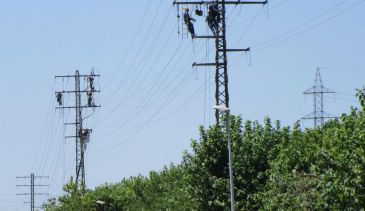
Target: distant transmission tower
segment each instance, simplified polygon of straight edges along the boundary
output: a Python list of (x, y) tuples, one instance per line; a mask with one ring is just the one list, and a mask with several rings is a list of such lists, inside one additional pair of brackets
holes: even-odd
[(37, 208), (41, 209), (41, 207), (35, 207), (35, 196), (38, 195), (50, 195), (47, 193), (43, 193), (35, 192), (35, 187), (47, 187), (50, 185), (37, 184), (35, 183), (35, 179), (50, 178), (47, 176), (35, 176), (32, 172), (30, 176), (16, 177), (16, 179), (30, 179), (30, 184), (15, 185), (18, 187), (30, 187), (30, 192), (24, 193), (18, 193), (15, 195), (29, 195), (30, 197), (30, 201), (28, 202), (23, 202), (29, 204), (30, 204), (30, 209), (31, 211), (35, 211), (35, 208)]
[(313, 119), (314, 121), (314, 129), (318, 126), (322, 126), (324, 122), (325, 119), (334, 118), (336, 117), (324, 112), (324, 94), (329, 93), (336, 93), (324, 87), (322, 81), (319, 68), (317, 68), (315, 79), (315, 84), (309, 89), (302, 94), (307, 95), (313, 95), (313, 105), (314, 111), (311, 113), (303, 117), (302, 119)]

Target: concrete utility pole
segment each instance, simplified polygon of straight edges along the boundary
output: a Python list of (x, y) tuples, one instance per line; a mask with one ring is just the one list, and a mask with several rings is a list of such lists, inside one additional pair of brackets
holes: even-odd
[[(75, 122), (71, 123), (66, 123), (66, 125), (75, 125), (75, 136), (67, 136), (64, 138), (75, 138), (76, 146), (76, 184), (79, 188), (79, 184), (83, 192), (85, 189), (85, 172), (84, 157), (84, 153), (86, 149), (86, 144), (88, 143), (90, 134), (93, 131), (90, 129), (84, 129), (83, 126), (82, 109), (93, 108), (101, 107), (99, 105), (95, 105), (94, 98), (94, 93), (99, 93), (101, 90), (95, 90), (94, 83), (95, 77), (100, 77), (100, 75), (95, 75), (93, 71), (88, 75), (80, 75), (78, 70), (76, 70), (75, 75), (55, 76), (55, 78), (73, 78), (75, 81), (75, 90), (69, 91), (61, 90), (63, 91), (57, 91), (56, 94), (57, 101), (59, 106), (55, 109), (75, 109)], [(75, 94), (75, 106), (63, 106), (63, 94)], [(80, 78), (87, 78), (87, 90), (81, 90), (81, 85)], [(82, 106), (82, 94), (86, 94), (87, 100), (87, 104)]]
[(30, 184), (16, 185), (18, 187), (30, 187), (30, 192), (28, 193), (19, 193), (15, 195), (30, 195), (30, 201), (28, 202), (23, 202), (25, 203), (29, 203), (30, 205), (30, 210), (33, 211), (36, 209), (34, 208), (42, 208), (40, 207), (35, 207), (35, 195), (50, 195), (47, 193), (36, 193), (35, 191), (35, 187), (43, 187), (47, 186), (48, 187), (50, 185), (36, 184), (35, 183), (35, 179), (47, 178), (48, 179), (50, 177), (46, 176), (35, 176), (32, 172), (30, 176), (16, 177), (18, 179), (30, 179)]
[(324, 122), (325, 119), (335, 118), (337, 118), (333, 116), (324, 112), (324, 97), (323, 99), (324, 94), (331, 93), (336, 93), (324, 87), (322, 81), (319, 68), (317, 68), (315, 79), (315, 84), (309, 89), (302, 94), (307, 95), (313, 95), (313, 112), (312, 112), (301, 119), (313, 119), (314, 123), (314, 129), (318, 126), (322, 126)]
[[(243, 5), (247, 4), (251, 5), (256, 4), (263, 5), (267, 4), (267, 0), (263, 1), (231, 1), (219, 0), (185, 1), (176, 1), (176, 0), (172, 3), (177, 6), (182, 5), (194, 5), (213, 4), (217, 4), (219, 13), (219, 21), (215, 35), (199, 36), (195, 36), (192, 38), (203, 39), (215, 39), (216, 52), (215, 53), (215, 62), (209, 63), (193, 63), (193, 67), (204, 66), (215, 66), (216, 68), (215, 80), (216, 86), (215, 99), (216, 97), (216, 105), (221, 105), (223, 104), (229, 107), (228, 77), (227, 66), (228, 61), (227, 56), (227, 52), (245, 52), (250, 51), (250, 48), (240, 49), (235, 49), (227, 48), (226, 35), (226, 5)], [(224, 112), (217, 110), (215, 111), (216, 121), (217, 125), (221, 125), (223, 120)], [(180, 15), (177, 16), (180, 17)]]

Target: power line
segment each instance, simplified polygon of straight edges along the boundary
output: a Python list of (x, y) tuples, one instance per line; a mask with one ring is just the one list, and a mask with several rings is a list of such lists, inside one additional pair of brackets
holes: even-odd
[(353, 103), (358, 103), (358, 101), (354, 100), (345, 99), (336, 97), (330, 97), (328, 96), (324, 98), (329, 99), (336, 101), (339, 101)]
[(257, 18), (260, 14), (261, 10), (262, 12), (263, 7), (259, 9), (258, 10), (256, 14), (252, 19), (246, 28), (243, 32), (241, 36), (240, 35), (238, 40), (239, 41), (237, 41), (235, 46), (237, 46), (245, 36), (250, 28), (251, 28), (253, 24)]
[[(138, 72), (136, 76), (131, 80), (132, 84), (124, 95), (125, 95), (114, 107), (106, 116), (101, 122), (101, 123), (105, 122), (105, 120), (109, 118), (114, 111), (122, 107), (122, 104), (126, 103), (128, 101), (122, 100), (130, 97), (126, 95), (133, 95), (138, 89), (138, 88), (142, 88), (143, 84), (143, 83), (148, 76), (152, 71), (153, 67), (157, 64), (157, 62), (161, 57), (162, 53), (165, 49), (167, 46), (167, 42), (164, 43), (156, 59), (150, 68), (150, 71), (146, 74), (144, 74), (142, 80), (140, 80), (138, 85), (136, 86), (135, 85), (140, 74), (147, 62), (147, 61), (152, 54), (153, 51), (157, 43), (157, 40), (160, 38), (161, 32), (160, 32), (165, 25), (164, 23), (163, 25), (161, 25), (160, 29), (156, 35), (156, 37), (152, 43), (151, 44), (147, 54), (144, 57), (139, 68), (138, 67), (136, 68)], [(168, 38), (168, 42), (170, 40), (173, 31), (172, 30)], [(174, 55), (171, 59), (171, 61), (174, 57), (178, 49), (176, 49), (175, 53), (172, 55)], [(169, 16), (170, 16), (170, 12), (169, 11), (166, 18), (165, 19)], [(133, 91), (133, 87), (137, 87), (136, 88)], [(150, 89), (150, 88), (146, 86), (146, 88)], [(164, 70), (166, 69), (165, 67)]]
[(342, 0), (342, 1), (336, 4), (318, 15), (306, 21), (298, 26), (291, 29), (272, 38), (266, 41), (260, 43), (253, 46), (254, 49), (259, 47), (264, 46), (276, 40), (286, 36), (291, 33), (295, 32), (299, 29), (317, 20), (323, 16), (339, 7), (348, 1), (349, 0)]
[[(175, 77), (171, 80), (167, 80), (168, 78), (173, 72), (172, 70), (175, 70), (176, 65), (182, 60), (178, 59), (177, 59), (175, 63), (174, 62), (170, 68), (168, 68), (172, 62), (173, 62), (176, 57), (178, 52), (179, 52), (180, 48), (178, 46), (174, 52), (171, 57), (166, 64), (151, 82), (146, 89), (147, 90), (146, 94), (143, 98), (143, 101), (139, 103), (138, 102), (139, 106), (135, 108), (136, 112), (128, 112), (128, 115), (123, 117), (125, 123), (126, 122), (130, 121), (128, 117), (134, 116), (142, 111), (142, 109), (148, 106), (153, 104), (152, 100), (154, 99), (154, 102), (159, 102), (160, 100), (161, 99), (157, 99), (162, 95), (156, 97), (157, 90), (161, 89), (161, 90), (165, 91), (168, 90), (169, 86), (172, 85), (175, 80), (177, 80), (177, 76), (179, 76), (182, 69), (176, 73)], [(189, 46), (187, 44), (178, 58), (181, 58), (185, 53)], [(116, 107), (101, 121), (103, 122), (113, 113), (116, 108)], [(119, 122), (113, 123), (113, 127), (116, 128), (120, 125), (121, 121), (117, 121)], [(164, 83), (164, 82), (168, 82), (170, 84), (163, 87)], [(165, 75), (163, 75), (165, 71), (169, 70), (171, 70)], [(189, 58), (188, 60), (190, 60), (191, 56), (191, 54)]]
[[(146, 97), (142, 98), (145, 99), (141, 104), (142, 105), (149, 105), (154, 98), (156, 102), (161, 102), (161, 105), (166, 105), (169, 99), (177, 89), (179, 89), (180, 85), (178, 85), (171, 91), (165, 96), (163, 96), (163, 92), (160, 92), (160, 93), (156, 95), (157, 91), (154, 91), (153, 90), (156, 84), (157, 86), (156, 90), (160, 89), (164, 91), (170, 89), (168, 88), (175, 84), (175, 81), (177, 81), (181, 75), (181, 71), (182, 71), (186, 68), (184, 67), (180, 68), (182, 69), (178, 69), (172, 79), (168, 79), (168, 77), (174, 72), (170, 71), (169, 71), (167, 75), (164, 76), (166, 77), (159, 77), (152, 86), (152, 87), (147, 90), (151, 90), (152, 91), (148, 93), (147, 92)], [(126, 119), (126, 123), (127, 122), (131, 120), (133, 116), (134, 116), (142, 111), (141, 109), (140, 109), (128, 116), (132, 117), (128, 119)], [(186, 72), (179, 83), (180, 84), (184, 82), (189, 74), (189, 72)], [(175, 66), (182, 60), (177, 60), (177, 62), (170, 68), (175, 70)], [(186, 61), (185, 63), (191, 60), (192, 56), (191, 54)], [(181, 54), (184, 55), (187, 48), (185, 48), (183, 53)], [(167, 100), (163, 101), (160, 101), (165, 98)], [(168, 84), (164, 84), (165, 80)], [(150, 117), (155, 115), (151, 115), (148, 119), (150, 119)], [(156, 109), (159, 110), (161, 109)]]
[[(49, 121), (53, 121), (49, 119), (51, 115), (52, 109), (53, 106), (50, 106), (47, 112), (46, 117), (45, 119), (43, 128), (45, 128), (41, 131), (43, 131), (41, 138), (41, 142), (39, 146), (35, 157), (33, 163), (33, 168), (35, 168), (35, 166), (38, 162), (38, 159), (42, 159), (40, 157), (41, 151), (43, 148), (44, 144), (46, 144), (45, 137), (46, 136), (45, 134), (47, 130), (47, 129), (50, 125)], [(53, 105), (50, 103), (53, 102), (53, 92), (55, 87), (53, 87), (53, 88), (50, 95), (49, 101), (49, 105)]]
[(140, 32), (142, 26), (144, 22), (146, 16), (150, 7), (152, 0), (150, 0), (146, 8), (140, 21), (136, 31), (132, 39), (129, 43), (129, 45), (123, 56), (116, 69), (112, 74), (111, 76), (106, 82), (103, 88), (105, 89), (111, 82), (115, 77), (118, 72), (124, 63), (124, 62), (126, 58), (133, 46), (136, 38), (137, 38), (137, 36)]
[[(114, 145), (108, 149), (103, 150), (99, 150), (99, 152), (108, 152), (112, 150), (114, 150), (118, 148), (136, 135), (142, 132), (147, 129), (151, 128), (174, 116), (174, 114), (183, 109), (188, 105), (190, 104), (200, 96), (204, 87), (204, 83), (202, 85), (198, 87), (198, 89), (193, 92), (193, 94), (180, 104), (173, 110), (159, 119), (152, 122), (144, 123), (140, 125), (133, 127), (133, 129), (137, 129), (136, 130), (124, 138), (115, 145)], [(161, 109), (160, 112), (162, 111)]]
[(133, 65), (137, 63), (137, 59), (142, 51), (143, 52), (144, 52), (143, 49), (145, 47), (145, 43), (147, 40), (150, 34), (152, 29), (155, 25), (156, 18), (158, 17), (159, 11), (162, 4), (163, 0), (160, 0), (160, 2), (152, 20), (150, 24), (146, 34), (138, 50), (137, 49), (137, 53), (133, 60), (133, 61), (127, 70), (127, 72), (124, 76), (120, 81), (118, 86), (117, 87), (112, 93), (109, 98), (106, 99), (104, 103), (107, 104), (115, 95), (123, 86), (125, 86), (127, 80), (129, 80), (130, 75), (133, 71)]
[[(52, 116), (52, 123), (48, 129), (46, 135), (45, 137), (44, 135), (43, 141), (47, 144), (45, 145), (47, 146), (43, 147), (43, 150), (40, 162), (38, 169), (39, 173), (42, 173), (44, 169), (48, 163), (51, 159), (49, 159), (49, 155), (53, 153), (54, 143), (55, 145), (54, 141), (57, 140), (56, 137), (59, 137), (59, 132), (62, 127), (63, 127), (64, 123), (63, 120), (60, 125), (59, 122), (56, 122), (56, 129), (54, 130), (54, 122), (56, 115), (56, 110), (55, 110)], [(64, 80), (62, 80), (62, 86), (63, 90), (68, 87), (69, 81), (68, 79), (66, 85)], [(51, 93), (51, 99), (53, 103), (54, 101), (54, 93), (55, 87), (54, 87)], [(49, 103), (54, 107), (56, 105), (54, 104)], [(62, 117), (64, 114), (64, 112), (62, 112)], [(69, 111), (68, 114), (69, 116)]]
[[(44, 141), (45, 139), (46, 144), (44, 148), (43, 146), (43, 150), (41, 154), (41, 159), (37, 169), (38, 169), (40, 173), (41, 171), (42, 173), (43, 169), (47, 163), (47, 158), (51, 150), (49, 149), (53, 146), (52, 144), (53, 138), (49, 138), (52, 136), (51, 130), (52, 132), (55, 126), (55, 119), (56, 111), (54, 111), (52, 116), (52, 120), (47, 129), (46, 135)], [(56, 131), (58, 131), (57, 129)]]
[[(140, 80), (137, 86), (135, 86), (146, 64), (153, 52), (160, 37), (162, 33), (161, 32), (165, 25), (166, 24), (163, 24), (158, 31), (157, 36), (152, 40), (154, 40), (149, 47), (147, 51), (147, 53), (139, 64), (141, 65), (137, 64), (136, 73), (134, 78), (130, 79), (131, 83), (126, 91), (126, 92), (122, 98), (123, 99), (124, 99), (129, 96), (136, 92), (141, 86), (145, 80), (149, 75), (151, 72), (152, 68), (150, 68), (150, 71), (146, 74), (144, 74), (143, 78)], [(167, 41), (165, 43), (161, 49), (162, 51), (158, 54), (158, 58), (159, 60), (160, 56), (165, 49), (167, 45)], [(173, 27), (171, 31), (169, 37), (171, 37), (174, 29)], [(158, 60), (156, 59), (153, 64), (152, 67), (156, 64)], [(121, 103), (125, 102), (124, 100), (120, 100)], [(171, 14), (169, 13), (167, 17), (166, 18)], [(133, 88), (136, 87), (134, 91)], [(121, 105), (119, 104), (118, 108)]]
[[(142, 124), (146, 124), (149, 122), (159, 113), (173, 100), (170, 99), (174, 99), (186, 84), (189, 78), (189, 75), (191, 79), (191, 73), (190, 75), (188, 71), (180, 81), (176, 87), (172, 90), (165, 96), (162, 99), (161, 96), (157, 96), (158, 100), (154, 101), (156, 102), (160, 102), (160, 107), (154, 110), (157, 110), (157, 113), (150, 114), (147, 118)], [(138, 108), (135, 112), (131, 112), (126, 116), (122, 117), (124, 121), (119, 121), (118, 123), (114, 123), (114, 127), (109, 129), (113, 131), (118, 130), (116, 129), (120, 130), (122, 125), (125, 127), (129, 126), (129, 129), (136, 127), (138, 127), (141, 125), (130, 126), (129, 122), (135, 119), (136, 115), (140, 113), (146, 108), (142, 107)], [(164, 99), (164, 101), (161, 100)]]
[[(241, 26), (242, 23), (251, 22), (252, 20), (257, 18), (256, 16), (258, 15), (254, 15), (244, 20), (238, 22), (234, 24), (230, 24), (229, 23), (228, 28), (232, 28), (237, 26)], [(284, 0), (270, 7), (270, 10), (272, 10), (280, 7), (289, 1), (290, 0)], [(259, 16), (265, 14), (264, 13), (259, 13), (258, 17)], [(272, 1), (270, 1), (270, 5), (272, 5)], [(262, 11), (264, 10), (260, 10), (260, 12)]]
[(167, 40), (165, 40), (163, 45), (159, 52), (157, 54), (157, 58), (155, 59), (154, 60), (148, 72), (144, 76), (136, 86), (137, 88), (128, 96), (135, 95), (133, 94), (139, 90), (139, 89), (148, 88), (148, 87), (147, 83), (146, 86), (142, 86), (145, 84), (144, 82), (150, 75), (153, 71), (153, 70), (157, 63), (158, 65), (158, 61), (160, 61), (161, 57), (166, 49), (168, 43), (171, 39), (173, 34), (174, 34), (174, 27), (172, 27), (168, 37)]
[(339, 72), (350, 73), (365, 74), (365, 71), (362, 71), (360, 70), (364, 68), (352, 68), (346, 67), (346, 68), (330, 67), (320, 67), (321, 70), (330, 71), (335, 71)]
[(311, 25), (307, 27), (302, 30), (298, 30), (301, 28), (313, 22), (321, 17), (327, 13), (333, 10), (343, 4), (343, 3), (348, 0), (345, 0), (339, 3), (327, 10), (323, 13), (311, 19), (298, 27), (292, 29), (273, 38), (258, 44), (254, 45), (252, 49), (254, 51), (259, 51), (279, 44), (285, 41), (287, 41), (302, 34), (326, 23), (354, 8), (365, 2), (364, 0), (359, 1), (346, 8), (335, 14), (315, 24)]
[[(54, 182), (56, 179), (55, 177), (56, 173), (60, 166), (59, 167), (59, 162), (61, 162), (61, 158), (63, 161), (64, 157), (62, 159), (62, 154), (63, 152), (64, 154), (65, 146), (65, 133), (66, 127), (65, 122), (66, 124), (65, 118), (63, 113), (62, 124), (63, 122), (62, 131), (62, 137), (60, 137), (60, 142), (58, 146), (57, 151), (56, 150), (54, 155), (57, 155), (55, 156), (54, 156), (53, 165), (50, 165), (49, 171), (48, 174), (49, 175), (51, 176), (51, 184), (53, 184), (53, 180)], [(67, 120), (70, 113), (70, 112), (68, 112), (66, 118)], [(64, 156), (66, 155), (63, 154), (63, 155)], [(61, 167), (64, 168), (64, 166)]]
[[(147, 89), (146, 96), (142, 98), (144, 100), (138, 104), (141, 106), (136, 107), (134, 112), (128, 112), (128, 115), (121, 118), (125, 121), (120, 121), (113, 123), (113, 129), (109, 127), (109, 129), (115, 130), (116, 129), (120, 129), (120, 125), (130, 125), (128, 121), (135, 119), (136, 115), (140, 113), (145, 110), (146, 106), (150, 106), (156, 102), (160, 102), (162, 106), (166, 104), (167, 100), (161, 101), (164, 99), (168, 99), (174, 92), (174, 90), (178, 89), (179, 85), (170, 92), (166, 96), (162, 96), (163, 92), (157, 95), (156, 96), (157, 91), (156, 90), (160, 89), (164, 91), (168, 90), (170, 86), (172, 86), (181, 74), (179, 73), (184, 70), (185, 67), (177, 69), (175, 76), (171, 79), (168, 80), (168, 78), (173, 71), (169, 71), (168, 74), (163, 77), (155, 78), (157, 79), (152, 81), (155, 82)], [(182, 61), (178, 59), (172, 66), (169, 70), (175, 70), (175, 66)], [(170, 59), (161, 72), (164, 72), (173, 60), (174, 59)], [(187, 71), (185, 75), (179, 84), (185, 81), (186, 76), (190, 74)], [(186, 50), (189, 45), (187, 45), (181, 55), (184, 55)], [(191, 59), (192, 55), (191, 54), (185, 63)], [(169, 82), (166, 84), (162, 83), (164, 82)], [(152, 115), (147, 118), (149, 119)]]

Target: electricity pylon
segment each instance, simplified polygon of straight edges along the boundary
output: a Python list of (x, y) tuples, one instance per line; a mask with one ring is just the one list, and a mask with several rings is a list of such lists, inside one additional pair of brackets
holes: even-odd
[(312, 112), (301, 119), (313, 119), (314, 121), (314, 129), (318, 126), (322, 126), (324, 122), (325, 119), (334, 118), (336, 118), (335, 117), (325, 112), (324, 111), (324, 94), (331, 93), (336, 93), (324, 87), (322, 81), (320, 71), (318, 67), (317, 69), (315, 79), (315, 84), (309, 89), (307, 90), (302, 94), (307, 95), (313, 95), (313, 112)]
[(40, 207), (35, 207), (35, 196), (38, 195), (48, 195), (50, 194), (46, 193), (35, 192), (35, 187), (47, 187), (50, 185), (36, 184), (35, 183), (35, 179), (48, 178), (50, 177), (46, 176), (35, 176), (32, 172), (30, 176), (16, 177), (16, 179), (30, 179), (30, 184), (15, 185), (18, 187), (30, 187), (30, 192), (24, 193), (18, 193), (15, 195), (29, 195), (30, 197), (30, 201), (28, 202), (23, 202), (28, 204), (30, 204), (30, 210), (33, 211), (36, 209), (34, 208), (42, 208)]
[[(94, 98), (93, 99), (94, 93), (100, 92), (100, 90), (95, 90), (94, 85), (94, 81), (95, 77), (100, 77), (100, 75), (95, 75), (93, 71), (88, 75), (80, 75), (78, 70), (76, 70), (75, 75), (55, 76), (55, 78), (73, 78), (75, 82), (75, 90), (69, 91), (64, 90), (56, 92), (56, 96), (57, 100), (59, 106), (55, 109), (75, 109), (75, 122), (71, 123), (66, 123), (66, 125), (75, 125), (75, 136), (67, 136), (64, 138), (75, 138), (76, 146), (76, 186), (79, 187), (80, 186), (82, 191), (86, 190), (85, 189), (85, 175), (84, 154), (92, 129), (84, 129), (83, 126), (82, 109), (93, 108), (101, 107), (99, 105), (95, 105)], [(63, 94), (75, 94), (75, 106), (63, 106)], [(87, 78), (87, 87), (85, 90), (81, 90), (80, 78)], [(82, 94), (86, 94), (87, 100), (87, 104), (82, 104)]]
[[(220, 20), (217, 27), (217, 33), (214, 34), (216, 35), (197, 36), (192, 37), (194, 38), (211, 39), (215, 39), (215, 46), (216, 50), (215, 55), (215, 62), (209, 63), (193, 63), (192, 67), (205, 66), (216, 66), (215, 80), (216, 88), (215, 95), (216, 101), (216, 105), (221, 105), (223, 104), (227, 107), (229, 107), (228, 77), (227, 66), (228, 61), (227, 56), (227, 52), (245, 52), (250, 51), (250, 48), (240, 49), (232, 49), (227, 47), (226, 36), (226, 5), (238, 5), (251, 4), (249, 5), (258, 4), (263, 5), (267, 4), (267, 0), (263, 1), (243, 1), (239, 0), (235, 1), (218, 0), (186, 1), (178, 1), (174, 0), (173, 4), (178, 6), (181, 5), (192, 5), (215, 4), (218, 6), (219, 18)], [(215, 113), (216, 119), (216, 123), (220, 126), (223, 122), (222, 120), (225, 113), (216, 109)]]
[[(214, 35), (197, 36), (194, 34), (192, 34), (192, 38), (213, 39), (215, 39), (215, 46), (216, 50), (215, 55), (215, 62), (209, 63), (193, 63), (192, 66), (194, 67), (205, 66), (215, 66), (216, 68), (215, 78), (216, 88), (215, 96), (216, 100), (216, 105), (221, 106), (223, 105), (227, 108), (229, 108), (228, 76), (227, 65), (228, 61), (227, 56), (227, 52), (246, 52), (250, 50), (249, 48), (241, 49), (232, 49), (227, 47), (226, 36), (226, 5), (260, 4), (263, 5), (267, 4), (267, 0), (259, 2), (260, 1), (243, 1), (239, 0), (233, 1), (219, 0), (211, 1), (213, 0), (191, 1), (184, 0), (178, 1), (174, 0), (173, 4), (178, 6), (181, 5), (199, 5), (208, 4), (214, 5), (218, 17), (216, 17), (215, 21), (215, 25)], [(231, 211), (235, 211), (233, 172), (229, 161), (230, 169), (230, 201)], [(216, 124), (219, 126), (224, 123), (223, 119), (226, 112), (222, 109), (216, 109), (215, 113), (216, 119)], [(201, 15), (202, 15), (202, 11), (196, 11)], [(229, 119), (229, 115), (225, 117)], [(230, 154), (230, 147), (228, 147)], [(179, 8), (176, 9), (179, 11)]]

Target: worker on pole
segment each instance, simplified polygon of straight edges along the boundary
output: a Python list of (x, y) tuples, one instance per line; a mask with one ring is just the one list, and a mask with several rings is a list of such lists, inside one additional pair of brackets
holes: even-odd
[(186, 7), (184, 10), (184, 22), (186, 25), (189, 32), (191, 33), (192, 39), (194, 39), (195, 34), (194, 27), (193, 23), (190, 21), (194, 21), (195, 23), (195, 19), (190, 17), (189, 10), (190, 9)]
[(218, 34), (219, 25), (218, 25), (220, 21), (220, 14), (218, 10), (218, 4), (210, 4), (208, 8), (208, 14), (206, 18), (206, 22), (207, 22), (209, 27), (213, 33), (214, 35)]
[(61, 92), (57, 92), (56, 96), (57, 102), (59, 105), (60, 106), (62, 106), (62, 100), (63, 102), (62, 97), (62, 93)]

